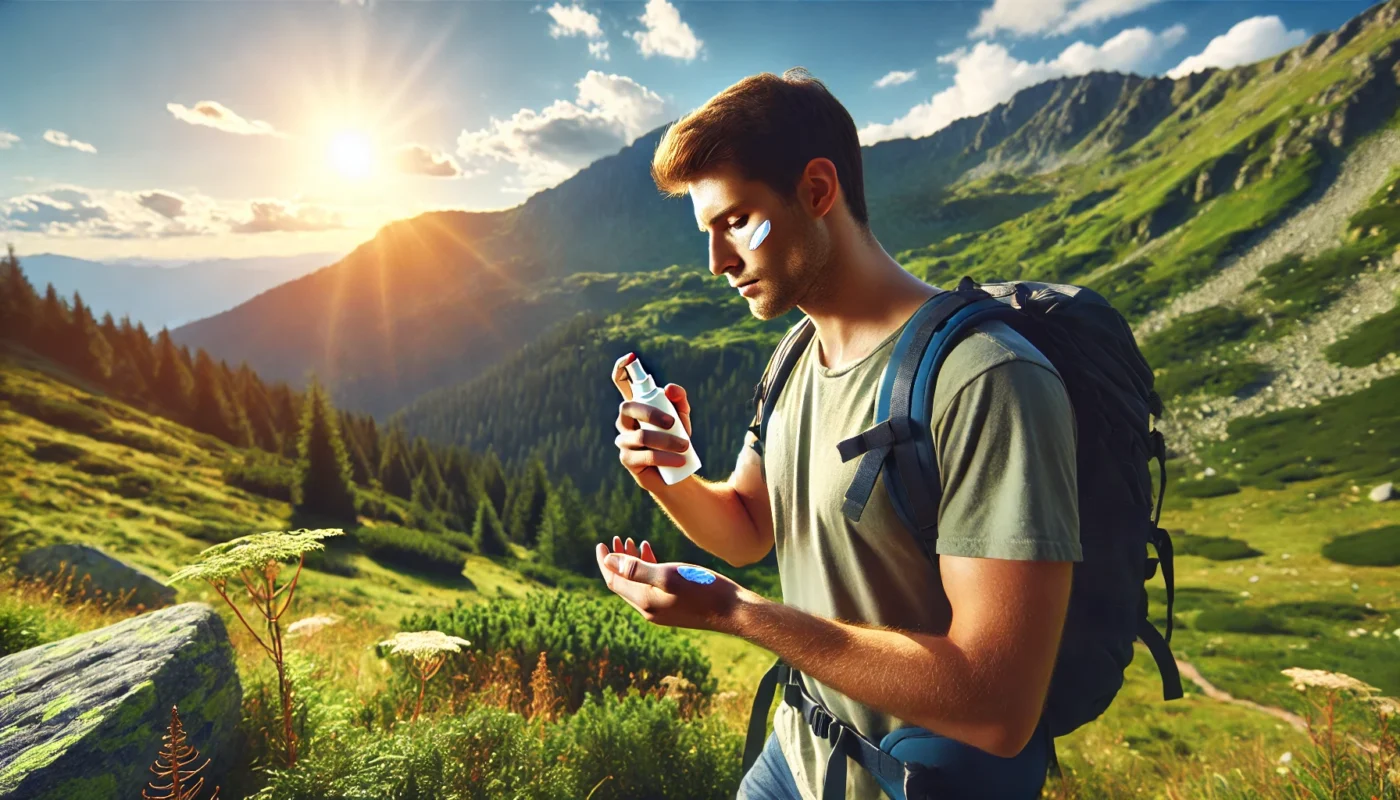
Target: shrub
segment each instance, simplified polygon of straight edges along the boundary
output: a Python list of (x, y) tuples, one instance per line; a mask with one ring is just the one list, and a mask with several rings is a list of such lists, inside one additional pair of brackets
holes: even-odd
[(587, 579), (573, 572), (539, 561), (513, 560), (506, 563), (511, 568), (523, 576), (537, 581), (547, 586), (565, 589), (572, 591), (596, 591), (600, 581)]
[(223, 479), (225, 483), (255, 494), (289, 503), (293, 501), (294, 494), (295, 476), (292, 469), (272, 459), (250, 457), (241, 463), (231, 464), (223, 468)]
[(466, 607), (460, 600), (453, 610), (410, 615), (399, 625), (402, 630), (437, 630), (472, 641), (471, 654), (453, 655), (448, 667), (466, 675), (464, 690), (482, 683), (482, 672), (497, 653), (507, 653), (516, 663), (520, 685), (526, 685), (541, 652), (546, 653), (550, 671), (559, 677), (567, 711), (579, 708), (586, 694), (610, 686), (621, 692), (633, 684), (645, 690), (656, 686), (667, 675), (682, 675), (709, 696), (717, 685), (707, 658), (690, 640), (671, 630), (648, 623), (620, 598), (582, 596), (567, 591), (543, 590), (528, 593), (524, 598), (499, 598)]
[(75, 460), (86, 454), (85, 450), (80, 447), (67, 443), (61, 442), (43, 441), (36, 443), (34, 448), (31, 452), (31, 457), (37, 461), (52, 463), (64, 463)]
[(0, 606), (0, 657), (10, 655), (39, 645), (48, 641), (44, 634), (45, 621), (42, 614), (30, 607), (13, 605)]
[(176, 456), (180, 455), (180, 450), (165, 440), (143, 432), (109, 425), (91, 434), (92, 438), (129, 447), (133, 449), (157, 455)]
[(126, 498), (137, 499), (145, 497), (155, 490), (156, 482), (150, 475), (141, 473), (129, 473), (118, 476), (116, 483), (116, 493)]
[(80, 459), (74, 468), (89, 475), (102, 476), (112, 476), (124, 474), (131, 472), (132, 468), (124, 464), (95, 456), (89, 455)]
[(1262, 555), (1263, 553), (1251, 547), (1244, 541), (1227, 537), (1216, 537), (1195, 535), (1180, 531), (1170, 531), (1175, 554), (1203, 557), (1215, 561), (1237, 560)]
[(1197, 498), (1207, 498), (1238, 493), (1240, 491), (1238, 483), (1232, 480), (1217, 476), (1212, 476), (1198, 480), (1182, 481), (1175, 484), (1172, 490), (1184, 497)]
[(353, 537), (366, 553), (377, 561), (402, 567), (452, 577), (461, 577), (465, 566), (465, 558), (462, 552), (438, 538), (422, 531), (390, 525), (362, 527), (354, 532)]
[(1322, 555), (1332, 561), (1355, 566), (1377, 566), (1381, 567), (1400, 566), (1400, 524), (1351, 534), (1333, 539), (1322, 548)]
[(1248, 608), (1213, 608), (1202, 611), (1196, 618), (1194, 626), (1197, 631), (1260, 634), (1266, 635), (1289, 634), (1293, 632), (1287, 627), (1286, 623), (1266, 611)]
[(80, 404), (33, 394), (7, 392), (5, 398), (9, 400), (14, 409), (52, 426), (78, 433), (89, 435), (97, 432), (110, 425), (110, 419), (106, 414)]

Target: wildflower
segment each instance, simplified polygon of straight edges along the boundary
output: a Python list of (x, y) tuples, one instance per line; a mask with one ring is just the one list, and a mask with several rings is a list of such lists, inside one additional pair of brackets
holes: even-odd
[(1252, 575), (1249, 579), (1250, 584), (1251, 583), (1256, 583), (1260, 580), (1258, 575)]
[(1285, 764), (1289, 763), (1292, 759), (1292, 755), (1291, 751), (1287, 751), (1278, 758), (1279, 762)]
[(335, 615), (316, 615), (295, 621), (287, 627), (287, 636), (311, 636), (327, 626), (335, 624), (340, 619)]
[(1340, 673), (1292, 667), (1281, 672), (1294, 680), (1294, 688), (1302, 690), (1308, 687), (1315, 687), (1348, 691), (1354, 691), (1365, 694), (1379, 691), (1379, 689), (1350, 676)]

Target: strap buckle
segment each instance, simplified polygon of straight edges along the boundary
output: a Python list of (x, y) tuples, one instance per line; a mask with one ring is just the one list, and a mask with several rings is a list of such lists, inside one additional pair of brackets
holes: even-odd
[(835, 737), (831, 733), (834, 726), (841, 724), (820, 705), (813, 705), (808, 716), (808, 724), (817, 736), (834, 741)]

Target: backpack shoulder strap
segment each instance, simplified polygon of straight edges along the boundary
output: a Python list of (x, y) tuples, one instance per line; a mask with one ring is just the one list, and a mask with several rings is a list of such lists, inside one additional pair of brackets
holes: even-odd
[(814, 326), (809, 316), (805, 315), (790, 328), (779, 343), (754, 391), (751, 402), (755, 404), (755, 415), (748, 430), (757, 437), (751, 447), (762, 457), (767, 424), (777, 400), (792, 370), (814, 333)]

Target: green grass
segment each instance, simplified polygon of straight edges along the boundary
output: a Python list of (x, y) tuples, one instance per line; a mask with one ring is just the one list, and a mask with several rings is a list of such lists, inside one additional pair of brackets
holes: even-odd
[(1390, 354), (1400, 352), (1400, 299), (1397, 299), (1397, 306), (1362, 323), (1330, 345), (1325, 352), (1328, 359), (1343, 366), (1360, 367), (1377, 362)]
[(1323, 556), (1338, 563), (1356, 566), (1368, 566), (1389, 567), (1400, 566), (1400, 524), (1341, 536), (1328, 543), (1322, 550)]
[(1184, 362), (1196, 359), (1223, 343), (1236, 341), (1245, 337), (1259, 322), (1257, 318), (1233, 306), (1212, 306), (1197, 312), (1181, 316), (1165, 329), (1154, 335), (1140, 346), (1149, 364)]

